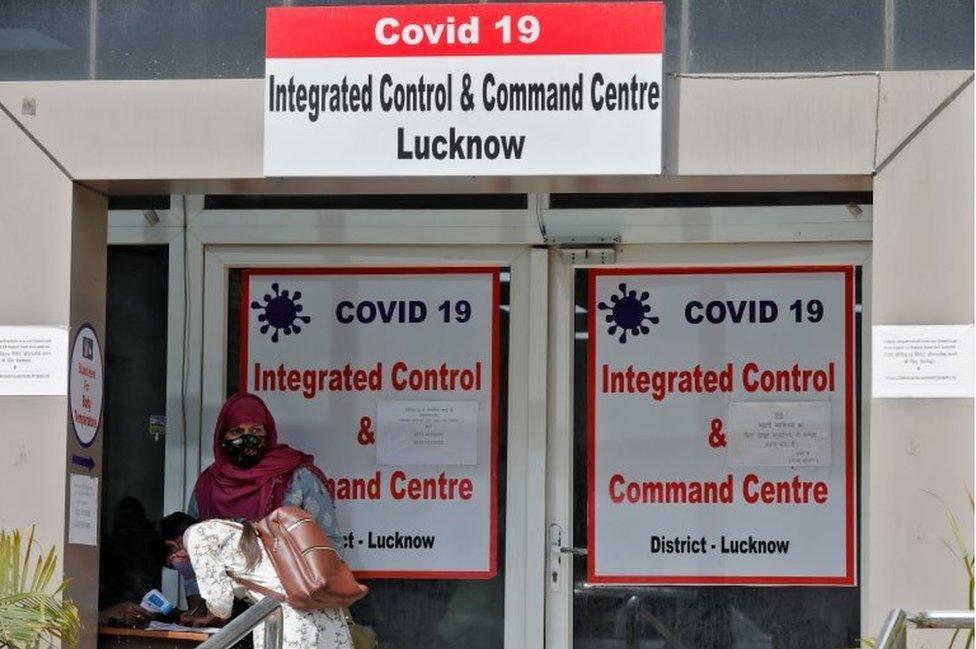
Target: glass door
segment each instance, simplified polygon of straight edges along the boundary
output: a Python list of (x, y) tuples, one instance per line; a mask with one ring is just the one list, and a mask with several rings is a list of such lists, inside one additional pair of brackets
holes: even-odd
[[(618, 247), (615, 266), (574, 266), (555, 253), (551, 260), (552, 347), (568, 355), (560, 372), (549, 376), (553, 399), (550, 426), (547, 646), (561, 649), (855, 647), (860, 633), (859, 561), (857, 552), (862, 338), (860, 321), (867, 307), (861, 288), (870, 269), (866, 249), (858, 244), (739, 245)], [(795, 435), (797, 426), (822, 426), (819, 434)], [(750, 431), (776, 444), (758, 446)], [(792, 336), (794, 349), (778, 354)], [(813, 358), (825, 358), (823, 367), (814, 367)]]
[[(526, 603), (541, 585), (531, 577), (528, 535), (542, 536), (543, 520), (529, 521), (524, 495), (544, 481), (544, 452), (534, 457), (524, 451), (529, 436), (527, 395), (531, 369), (526, 362), (530, 322), (532, 277), (545, 273), (544, 255), (521, 247), (452, 249), (433, 247), (249, 247), (213, 246), (206, 251), (206, 293), (219, 296), (219, 307), (205, 311), (203, 422), (213, 421), (224, 397), (244, 387), (259, 394), (294, 424), (289, 442), (309, 447), (316, 439), (295, 415), (299, 405), (321, 399), (330, 413), (320, 426), (331, 431), (342, 418), (340, 390), (358, 390), (355, 377), (342, 379), (344, 363), (365, 371), (361, 393), (369, 398), (355, 401), (363, 418), (329, 435), (347, 435), (349, 460), (336, 466), (327, 453), (314, 452), (329, 480), (342, 527), (344, 551), (353, 556), (374, 554), (382, 564), (356, 571), (371, 593), (352, 609), (357, 621), (374, 627), (383, 648), (474, 646), (497, 649), (536, 646), (524, 640), (533, 627), (542, 628), (542, 605)], [(404, 417), (382, 409), (454, 407), (451, 430), (460, 434), (469, 427), (474, 445), (438, 449), (435, 463), (428, 447), (454, 444), (428, 425), (425, 448), (396, 449), (379, 437)], [(276, 308), (287, 289), (291, 316), (304, 315), (329, 323), (323, 339), (326, 358), (316, 360), (314, 345), (291, 359), (281, 343), (314, 333), (313, 323), (302, 321), (289, 332), (278, 326)], [(391, 508), (368, 523), (357, 523), (355, 509), (362, 501)], [(467, 427), (464, 414), (473, 403), (473, 416), (487, 425), (487, 444), (482, 446), (474, 418)], [(464, 509), (481, 491), (486, 498), (483, 518)], [(201, 425), (200, 465), (210, 463), (206, 426)], [(353, 468), (356, 455), (368, 455), (372, 468), (364, 473)], [(463, 480), (482, 465), (487, 458), (484, 480)], [(371, 334), (386, 323), (394, 323), (403, 331)], [(487, 566), (468, 569), (487, 548)], [(462, 367), (450, 359), (470, 356), (471, 363)], [(487, 544), (478, 532), (483, 525), (491, 534)], [(425, 326), (437, 340), (423, 340)], [(400, 516), (413, 505), (419, 514)], [(272, 352), (275, 362), (257, 356)]]

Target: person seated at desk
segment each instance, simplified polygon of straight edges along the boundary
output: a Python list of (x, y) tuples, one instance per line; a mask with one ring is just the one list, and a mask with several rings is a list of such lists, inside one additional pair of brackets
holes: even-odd
[(184, 587), (187, 603), (187, 610), (179, 615), (179, 622), (185, 626), (196, 627), (213, 627), (222, 626), (223, 621), (208, 612), (204, 600), (200, 595), (197, 579), (186, 549), (183, 543), (183, 538), (187, 529), (201, 521), (182, 512), (176, 512), (163, 518), (160, 523), (160, 534), (163, 541), (162, 560), (165, 565), (179, 573), (184, 580)]
[(279, 443), (275, 422), (265, 403), (257, 395), (241, 392), (230, 397), (222, 406), (215, 425), (213, 448), (214, 462), (199, 476), (187, 508), (187, 515), (205, 520), (214, 518), (256, 521), (283, 505), (297, 506), (310, 513), (331, 538), (334, 547), (341, 548), (344, 542), (338, 526), (333, 500), (327, 489), (325, 475), (315, 465), (313, 456)]
[[(183, 536), (186, 530), (200, 521), (181, 512), (177, 512), (164, 517), (160, 522), (155, 551), (156, 566), (162, 565), (176, 571), (183, 577), (188, 609), (184, 612), (175, 611), (164, 616), (145, 609), (139, 604), (132, 601), (124, 601), (99, 611), (99, 625), (141, 627), (153, 620), (162, 618), (174, 621), (178, 618), (181, 624), (188, 626), (203, 627), (220, 626), (222, 621), (208, 613), (203, 598), (200, 596), (196, 578), (186, 550), (183, 545)], [(144, 589), (151, 588), (151, 584)]]

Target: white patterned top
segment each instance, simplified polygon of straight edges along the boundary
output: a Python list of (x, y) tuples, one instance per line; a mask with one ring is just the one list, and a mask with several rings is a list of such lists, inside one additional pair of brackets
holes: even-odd
[[(233, 580), (228, 573), (253, 581), (259, 585), (281, 593), (281, 584), (263, 549), (261, 560), (252, 570), (246, 570), (245, 559), (239, 548), (242, 529), (238, 523), (216, 519), (191, 526), (184, 535), (184, 543), (195, 571), (200, 592), (212, 614), (225, 619), (230, 617), (235, 596), (253, 601), (261, 599), (264, 595), (248, 590)], [(337, 610), (298, 611), (283, 603), (283, 646), (287, 649), (351, 649), (352, 643), (343, 613)], [(263, 649), (263, 627), (257, 627), (254, 633), (254, 649)]]

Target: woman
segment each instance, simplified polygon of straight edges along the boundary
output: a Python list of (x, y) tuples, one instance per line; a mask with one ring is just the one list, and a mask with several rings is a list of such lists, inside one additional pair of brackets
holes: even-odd
[[(285, 592), (251, 524), (214, 519), (197, 524), (187, 530), (183, 542), (193, 566), (200, 592), (211, 614), (223, 620), (230, 618), (235, 595), (257, 601), (263, 598), (262, 594), (248, 590), (229, 576), (231, 574), (277, 592)], [(337, 609), (321, 610), (297, 610), (287, 604), (281, 604), (283, 646), (287, 649), (350, 649), (354, 646), (342, 611)], [(253, 635), (255, 649), (263, 649), (263, 629), (259, 626)]]
[(324, 475), (314, 464), (313, 457), (278, 442), (274, 419), (264, 402), (254, 394), (238, 393), (229, 398), (222, 407), (216, 422), (213, 447), (214, 461), (198, 478), (187, 509), (188, 515), (202, 519), (220, 518), (255, 521), (283, 505), (298, 506), (311, 514), (329, 535), (336, 548), (341, 548), (343, 539), (338, 527), (333, 501), (326, 488)]

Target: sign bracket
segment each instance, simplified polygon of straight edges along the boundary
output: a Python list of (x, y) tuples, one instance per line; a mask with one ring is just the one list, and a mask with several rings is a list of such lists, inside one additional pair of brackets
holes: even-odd
[(619, 236), (613, 237), (598, 237), (592, 238), (570, 237), (547, 237), (545, 242), (559, 250), (564, 261), (571, 264), (592, 264), (603, 265), (614, 264), (616, 257), (616, 245), (620, 244), (621, 240)]

